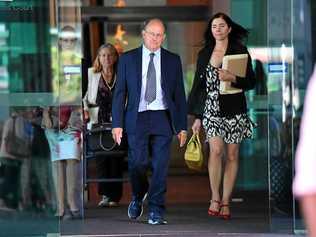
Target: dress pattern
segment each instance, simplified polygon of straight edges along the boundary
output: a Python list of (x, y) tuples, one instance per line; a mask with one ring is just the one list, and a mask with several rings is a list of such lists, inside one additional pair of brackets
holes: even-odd
[(206, 69), (207, 87), (206, 85), (207, 96), (204, 109), (203, 118), (203, 126), (206, 132), (207, 139), (218, 136), (222, 138), (225, 143), (241, 143), (242, 140), (246, 138), (251, 138), (253, 133), (253, 129), (255, 125), (250, 119), (246, 113), (239, 114), (229, 117), (221, 117), (220, 114), (219, 97), (219, 93), (220, 81), (218, 77), (218, 68), (211, 66), (213, 65), (208, 64)]
[(99, 107), (98, 119), (99, 123), (102, 123), (111, 122), (112, 99), (112, 91), (106, 83), (102, 76), (101, 77), (99, 83), (96, 101), (96, 103)]

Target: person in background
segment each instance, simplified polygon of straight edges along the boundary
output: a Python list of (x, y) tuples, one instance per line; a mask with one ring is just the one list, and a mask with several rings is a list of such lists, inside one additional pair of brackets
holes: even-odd
[[(167, 187), (167, 179), (170, 148), (173, 134), (177, 135), (180, 142), (180, 147), (184, 146), (186, 139), (187, 119), (186, 102), (181, 61), (179, 56), (161, 47), (165, 37), (165, 28), (163, 22), (159, 19), (149, 19), (142, 30), (143, 45), (120, 56), (116, 88), (113, 96), (112, 113), (113, 118), (112, 125), (113, 139), (120, 145), (124, 129), (127, 133), (128, 145), (128, 163), (130, 179), (132, 187), (132, 199), (128, 208), (128, 218), (137, 220), (143, 213), (143, 204), (148, 192), (148, 203), (149, 207), (148, 224), (167, 224), (164, 218), (165, 210), (165, 195)], [(152, 171), (151, 182), (148, 183), (147, 172), (150, 167)], [(150, 155), (152, 159), (148, 160)]]
[[(81, 191), (79, 181), (79, 171), (81, 155), (81, 142), (82, 118), (81, 108), (80, 106), (71, 108), (70, 106), (61, 106), (52, 108), (44, 109), (42, 125), (45, 129), (45, 133), (49, 144), (51, 155), (54, 182), (57, 201), (57, 209), (56, 216), (64, 220), (69, 219), (76, 219), (81, 218), (80, 208), (78, 203), (78, 199), (81, 195)], [(65, 196), (70, 209), (68, 211), (65, 201)], [(68, 141), (67, 147), (62, 145), (64, 141)]]
[(33, 129), (33, 138), (31, 146), (31, 163), (32, 197), (32, 202), (35, 207), (38, 211), (44, 211), (48, 212), (56, 208), (56, 203), (54, 203), (53, 196), (54, 185), (53, 184), (51, 164), (49, 147), (47, 139), (45, 135), (45, 130), (41, 127), (42, 121), (43, 109), (39, 107), (32, 107), (28, 120), (31, 122)]
[[(204, 35), (205, 45), (201, 50), (198, 55), (195, 77), (190, 95), (188, 100), (189, 114), (194, 116), (195, 120), (192, 126), (193, 133), (199, 133), (202, 123), (206, 133), (210, 148), (208, 167), (211, 192), (211, 198), (208, 213), (211, 216), (218, 216), (226, 220), (230, 219), (231, 215), (229, 205), (237, 174), (238, 168), (239, 146), (243, 139), (252, 137), (253, 123), (247, 115), (247, 110), (246, 99), (244, 91), (255, 88), (255, 78), (251, 62), (251, 58), (246, 47), (242, 44), (242, 40), (248, 35), (248, 31), (234, 22), (225, 13), (217, 13), (209, 21)], [(248, 54), (248, 63), (245, 78), (239, 77), (221, 68), (223, 57), (232, 54)], [(233, 87), (242, 89), (242, 93), (230, 94), (219, 94), (220, 81), (230, 82)], [(226, 155), (225, 167), (222, 167), (222, 156)], [(223, 182), (222, 195), (220, 193), (220, 186)], [(222, 169), (224, 174), (222, 183)]]
[[(28, 120), (28, 116), (29, 110), (22, 107), (14, 107), (10, 117), (7, 119), (3, 127), (2, 134), (2, 138), (0, 152), (0, 166), (4, 165), (4, 174), (5, 180), (0, 186), (0, 207), (2, 206), (12, 208), (17, 208), (21, 211), (31, 208), (31, 190), (30, 185), (31, 163), (31, 145), (33, 138), (33, 131), (31, 123)], [(8, 139), (14, 128), (16, 139), (21, 139), (28, 147), (24, 154), (17, 153), (13, 154), (8, 149), (9, 143), (13, 141)]]
[(293, 184), (293, 191), (295, 196), (299, 199), (304, 219), (307, 227), (308, 233), (310, 237), (316, 237), (316, 180), (315, 176), (316, 158), (315, 133), (316, 135), (316, 112), (314, 104), (316, 99), (315, 92), (316, 94), (316, 67), (315, 65), (313, 74), (309, 81), (305, 98), (303, 115), (300, 130), (300, 135), (295, 158), (295, 176)]
[[(63, 25), (58, 34), (58, 38), (51, 50), (52, 60), (52, 77), (53, 93), (58, 99), (58, 103), (60, 107), (45, 108), (43, 112), (43, 124), (50, 149), (50, 156), (52, 160), (52, 170), (57, 200), (57, 210), (56, 215), (62, 219), (73, 219), (80, 218), (82, 213), (82, 194), (81, 190), (82, 180), (82, 176), (80, 176), (81, 158), (81, 139), (82, 121), (81, 102), (82, 98), (81, 89), (81, 56), (78, 50), (78, 35), (74, 25)], [(68, 209), (65, 203), (65, 195), (64, 184), (66, 184)], [(72, 153), (74, 154), (66, 154), (66, 152)]]
[[(116, 74), (118, 57), (118, 53), (113, 45), (109, 43), (100, 46), (97, 52), (97, 56), (94, 62), (93, 67), (88, 69), (88, 89), (83, 99), (84, 115), (84, 120), (94, 124), (110, 123), (112, 119), (112, 96), (116, 83)], [(99, 179), (122, 179), (123, 175), (123, 162), (124, 156), (120, 157), (110, 157), (106, 155), (101, 155), (96, 159), (97, 175)], [(103, 207), (110, 207), (117, 206), (122, 196), (123, 182), (121, 181), (114, 182), (98, 182), (98, 193), (103, 197), (99, 203), (98, 206)], [(94, 116), (88, 112), (95, 113)], [(93, 122), (92, 116), (95, 117)]]
[(74, 27), (70, 25), (64, 25), (61, 29), (58, 35), (56, 42), (52, 42), (53, 47), (51, 48), (52, 66), (52, 80), (53, 92), (54, 96), (58, 97), (60, 104), (73, 104), (80, 105), (82, 97), (81, 90), (82, 79), (81, 70), (81, 59), (82, 57), (78, 50), (79, 46), (78, 36), (76, 31)]

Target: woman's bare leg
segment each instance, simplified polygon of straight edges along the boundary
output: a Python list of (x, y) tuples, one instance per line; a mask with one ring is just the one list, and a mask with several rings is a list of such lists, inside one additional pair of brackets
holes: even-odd
[[(211, 192), (211, 200), (219, 201), (221, 200), (220, 196), (219, 189), (221, 183), (222, 169), (222, 158), (224, 150), (224, 143), (222, 139), (218, 137), (214, 137), (210, 139), (209, 140), (210, 151), (209, 155), (208, 166), (209, 177)], [(209, 209), (213, 211), (218, 211), (221, 205), (217, 202), (211, 202), (210, 205)]]
[[(223, 181), (223, 191), (222, 204), (224, 205), (228, 205), (230, 201), (231, 196), (235, 183), (238, 171), (239, 157), (239, 144), (227, 144), (227, 150), (224, 174)], [(229, 207), (230, 206), (226, 206), (222, 207), (221, 212), (223, 214), (230, 214)]]

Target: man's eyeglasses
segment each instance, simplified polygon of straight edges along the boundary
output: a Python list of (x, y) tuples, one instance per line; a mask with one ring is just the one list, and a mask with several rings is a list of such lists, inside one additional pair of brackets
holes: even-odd
[(165, 35), (160, 33), (156, 33), (149, 31), (146, 30), (144, 31), (152, 37), (154, 38), (158, 37), (156, 38), (161, 38)]

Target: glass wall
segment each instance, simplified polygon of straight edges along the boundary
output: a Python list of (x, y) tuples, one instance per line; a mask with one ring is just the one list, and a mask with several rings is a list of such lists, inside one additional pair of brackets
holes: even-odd
[(52, 34), (50, 30), (55, 18), (54, 11), (50, 11), (50, 1), (22, 0), (14, 1), (0, 1), (0, 111), (1, 148), (0, 163), (0, 222), (1, 236), (19, 236), (46, 235), (46, 233), (59, 233), (59, 220), (55, 218), (56, 202), (49, 148), (42, 122), (44, 108), (58, 105), (53, 91), (51, 67), (52, 63), (51, 51), (52, 43)]
[[(58, 234), (60, 230), (60, 221), (66, 219), (81, 218), (83, 214), (82, 195), (81, 140), (80, 135), (81, 121), (81, 26), (80, 1), (30, 0), (16, 0), (12, 1), (0, 1), (0, 130), (1, 138), (0, 161), (0, 222), (1, 236), (43, 236), (47, 234)], [(67, 143), (68, 148), (70, 144), (75, 144), (73, 149), (66, 149), (61, 148)], [(70, 190), (73, 194), (72, 200), (68, 200)], [(68, 187), (68, 192), (63, 189), (64, 185)]]
[[(292, 125), (292, 101), (290, 100), (291, 92), (291, 83), (294, 79), (292, 75), (293, 65), (293, 54), (292, 31), (290, 21), (292, 24), (292, 6), (290, 1), (280, 1), (278, 2), (268, 1), (268, 49), (267, 53), (268, 57), (268, 83), (269, 87), (268, 94), (268, 99), (269, 133), (268, 137), (270, 141), (268, 149), (269, 167), (270, 193), (270, 203), (271, 229), (274, 231), (279, 231), (283, 229), (288, 229), (293, 231), (292, 218), (293, 214), (292, 201), (292, 190), (291, 186), (292, 182), (293, 144), (292, 141), (293, 136)], [(276, 145), (272, 142), (276, 135), (280, 140), (279, 154), (275, 152)], [(276, 10), (278, 6), (282, 11), (281, 12)], [(277, 127), (280, 131), (276, 132)]]
[[(231, 16), (234, 21), (246, 28), (249, 32), (248, 40), (245, 43), (249, 51), (252, 58), (252, 63), (256, 78), (256, 85), (254, 89), (246, 92), (249, 118), (258, 125), (254, 131), (253, 139), (247, 139), (242, 142), (240, 148), (240, 161), (237, 181), (236, 186), (236, 190), (233, 195), (232, 202), (239, 202), (238, 206), (251, 207), (251, 215), (256, 215), (256, 218), (260, 218), (263, 226), (269, 233), (269, 195), (268, 148), (269, 144), (268, 135), (268, 93), (267, 66), (268, 62), (267, 57), (267, 30), (267, 1), (255, 0), (246, 1), (242, 0), (231, 0), (230, 7), (227, 11)], [(279, 141), (277, 137), (273, 142)]]
[(249, 112), (254, 120), (258, 123), (254, 139), (243, 143), (241, 147), (241, 167), (237, 184), (241, 189), (248, 190), (254, 189), (264, 194), (266, 206), (262, 209), (268, 212), (271, 232), (303, 232), (304, 228), (297, 204), (292, 195), (292, 181), (294, 169), (293, 165), (296, 147), (299, 136), (299, 128), (306, 86), (312, 71), (315, 58), (314, 40), (312, 32), (313, 6), (313, 1), (304, 0), (298, 1), (281, 1), (231, 0), (230, 11), (234, 20), (250, 30), (250, 35), (247, 45), (250, 50), (257, 78), (257, 85), (254, 91), (247, 94), (249, 105)]
[[(309, 0), (302, 0), (298, 1), (292, 1), (292, 6), (293, 10), (292, 15), (293, 49), (294, 53), (293, 62), (293, 79), (291, 85), (292, 115), (292, 134), (293, 154), (295, 155), (296, 148), (299, 138), (299, 133), (301, 118), (304, 107), (304, 99), (307, 85), (315, 65), (316, 53), (316, 33), (315, 29), (316, 11), (315, 13), (316, 5), (315, 1)], [(304, 222), (303, 222), (298, 203), (294, 198), (293, 203), (293, 213), (294, 219), (293, 224), (295, 233), (300, 233), (305, 232)], [(293, 167), (293, 177), (295, 173), (295, 169)]]
[[(272, 1), (268, 0), (268, 25), (267, 29), (268, 35), (268, 57), (269, 61), (268, 66), (268, 98), (269, 144), (268, 150), (269, 164), (271, 229), (275, 231), (281, 231), (286, 228), (290, 228), (292, 232), (299, 233), (305, 232), (305, 228), (300, 213), (297, 201), (293, 198), (292, 191), (292, 182), (295, 172), (294, 165), (296, 148), (299, 137), (299, 129), (304, 103), (305, 90), (315, 62), (315, 36), (312, 23), (315, 18), (315, 14), (312, 10), (315, 5), (312, 1), (307, 0), (293, 1)], [(274, 138), (277, 124), (280, 129), (279, 136), (281, 141), (280, 156), (275, 156), (275, 143), (272, 142)]]

